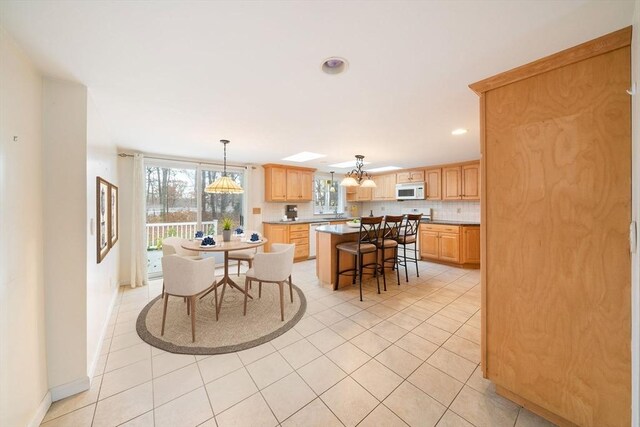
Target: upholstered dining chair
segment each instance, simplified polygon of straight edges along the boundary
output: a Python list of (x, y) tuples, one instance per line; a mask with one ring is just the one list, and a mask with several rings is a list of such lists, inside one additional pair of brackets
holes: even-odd
[(284, 321), (284, 297), (283, 288), (286, 281), (288, 280), (291, 301), (293, 304), (293, 297), (291, 275), (293, 265), (295, 246), (294, 244), (271, 244), (272, 252), (266, 253), (256, 253), (254, 257), (253, 266), (246, 274), (245, 285), (244, 314), (246, 317), (247, 305), (247, 298), (249, 287), (252, 281), (259, 281), (259, 296), (261, 296), (261, 291), (262, 283), (277, 283), (279, 286), (281, 320)]
[[(187, 258), (192, 259), (198, 260), (202, 258), (193, 251), (188, 250), (183, 248), (182, 245), (189, 242), (189, 240), (183, 238), (177, 237), (167, 237), (163, 239), (162, 246), (163, 256), (176, 255), (182, 256)], [(163, 283), (162, 295), (164, 298), (164, 281)]]
[(191, 316), (192, 336), (192, 341), (195, 342), (196, 304), (198, 298), (196, 297), (213, 287), (214, 287), (214, 293), (216, 312), (216, 320), (218, 320), (218, 300), (215, 276), (215, 258), (195, 259), (190, 259), (175, 254), (162, 257), (162, 263), (165, 287), (161, 335), (164, 335), (167, 307), (169, 296), (173, 296), (187, 298), (187, 314)]
[(252, 249), (233, 251), (230, 251), (228, 257), (229, 260), (237, 260), (237, 275), (240, 276), (240, 269), (242, 260), (248, 262), (248, 268), (251, 269), (252, 267), (254, 257), (257, 251), (257, 247)]

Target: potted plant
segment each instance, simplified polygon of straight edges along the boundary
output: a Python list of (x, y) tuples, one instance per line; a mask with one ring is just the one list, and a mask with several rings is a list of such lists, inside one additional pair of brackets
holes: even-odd
[(225, 242), (229, 242), (231, 238), (231, 231), (233, 226), (233, 222), (231, 218), (230, 217), (226, 217), (222, 219), (223, 237), (223, 241)]

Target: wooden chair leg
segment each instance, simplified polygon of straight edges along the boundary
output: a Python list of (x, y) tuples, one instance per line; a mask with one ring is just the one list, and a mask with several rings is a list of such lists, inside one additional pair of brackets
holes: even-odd
[[(250, 258), (248, 261), (248, 268), (251, 269), (252, 267), (252, 261)], [(249, 289), (252, 289), (252, 281), (250, 281), (249, 285)]]
[(244, 306), (243, 315), (246, 316), (247, 309), (248, 293), (249, 282), (250, 282), (249, 278), (245, 278), (245, 287), (244, 302)]
[(261, 298), (261, 295), (262, 283), (263, 282), (259, 281), (259, 298)]
[(215, 307), (216, 321), (218, 321), (219, 317), (218, 297), (217, 292), (217, 285), (214, 281), (214, 293)]
[(196, 313), (196, 301), (194, 296), (192, 296), (188, 299), (192, 302), (190, 303), (191, 309), (191, 314), (192, 334), (192, 342), (195, 342), (195, 333)]
[(278, 283), (279, 287), (280, 301), (281, 321), (284, 321), (284, 312), (283, 293), (283, 283), (281, 282)]
[(190, 302), (190, 298), (187, 298), (187, 306), (186, 304), (187, 310), (187, 314), (189, 317), (190, 313), (190, 306), (191, 306)]
[(165, 287), (164, 282), (163, 280), (162, 290), (161, 297), (164, 298), (165, 291)]
[(293, 298), (292, 285), (291, 274), (289, 277), (289, 285), (290, 295), (291, 303), (293, 303)]
[(163, 316), (162, 321), (161, 336), (165, 335), (164, 334), (165, 326), (166, 315), (168, 299), (168, 294), (165, 293), (164, 296), (164, 301)]

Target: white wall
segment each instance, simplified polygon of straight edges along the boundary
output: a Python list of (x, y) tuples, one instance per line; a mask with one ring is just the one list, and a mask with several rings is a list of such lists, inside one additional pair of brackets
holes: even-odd
[[(102, 119), (90, 95), (87, 106), (87, 133), (86, 210), (87, 214), (86, 231), (86, 262), (87, 274), (86, 283), (87, 355), (88, 364), (87, 369), (89, 377), (92, 377), (100, 351), (106, 328), (117, 293), (121, 243), (120, 238), (99, 265), (96, 256), (96, 177), (99, 176), (119, 187), (117, 156), (117, 147), (113, 144), (107, 130), (103, 127)], [(118, 235), (122, 236), (122, 229)]]
[(46, 161), (42, 164), (45, 179), (44, 204), (44, 225), (46, 232), (40, 240), (45, 253), (44, 264), (48, 376), (53, 399), (86, 389), (88, 385), (87, 366), (87, 338), (86, 327), (87, 305), (87, 264), (85, 260), (87, 253), (86, 225), (87, 221), (87, 90), (83, 85), (45, 78), (43, 96), (43, 154)]
[[(637, 239), (640, 240), (640, 0), (636, 0), (633, 19), (632, 58), (632, 79), (636, 84), (636, 94), (632, 99), (632, 145), (633, 149), (632, 172), (632, 219), (637, 225)], [(633, 413), (633, 426), (640, 427), (640, 248), (636, 248), (636, 253), (632, 255), (632, 380), (633, 397), (632, 401)]]
[(119, 180), (120, 215), (119, 270), (119, 285), (130, 285), (131, 253), (131, 235), (132, 195), (133, 171), (133, 159), (130, 157), (119, 157), (117, 161), (118, 176)]
[[(0, 29), (0, 255), (0, 426), (24, 426), (38, 423), (47, 407), (48, 388), (46, 362), (42, 236), (43, 232), (42, 142), (41, 106), (42, 102), (42, 80), (37, 70), (4, 31)], [(13, 141), (14, 136), (18, 136), (18, 142)]]

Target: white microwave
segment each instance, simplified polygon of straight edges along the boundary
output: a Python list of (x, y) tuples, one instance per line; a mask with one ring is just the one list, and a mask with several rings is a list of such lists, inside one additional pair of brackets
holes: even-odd
[(425, 189), (426, 187), (424, 182), (420, 182), (418, 183), (412, 183), (396, 184), (396, 200), (425, 200)]

